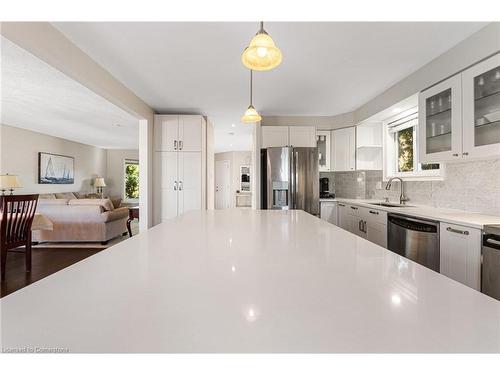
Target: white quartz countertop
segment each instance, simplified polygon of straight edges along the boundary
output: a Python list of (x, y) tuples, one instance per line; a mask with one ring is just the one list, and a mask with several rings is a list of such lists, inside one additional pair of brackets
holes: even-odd
[(0, 300), (1, 314), (1, 345), (4, 351), (13, 348), (60, 348), (75, 352), (500, 352), (500, 302), (302, 211), (233, 210), (194, 212), (166, 222), (22, 289)]
[(500, 224), (500, 216), (488, 215), (452, 209), (429, 207), (431, 206), (418, 205), (408, 202), (408, 207), (389, 207), (372, 205), (376, 202), (381, 202), (380, 200), (366, 199), (358, 199), (336, 198), (327, 200), (331, 202), (334, 201), (373, 208), (384, 211), (397, 213), (399, 214), (418, 217), (460, 225), (481, 229), (486, 225)]

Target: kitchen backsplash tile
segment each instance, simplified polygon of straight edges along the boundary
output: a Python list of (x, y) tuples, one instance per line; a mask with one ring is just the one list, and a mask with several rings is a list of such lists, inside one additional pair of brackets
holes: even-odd
[[(450, 208), (495, 215), (500, 215), (500, 159), (486, 160), (446, 164), (445, 181), (405, 181), (405, 192), (411, 203), (427, 205), (442, 208)], [(327, 175), (333, 180), (336, 196), (346, 198), (365, 198), (382, 199), (386, 197), (395, 202), (399, 200), (399, 182), (395, 181), (390, 192), (384, 189), (386, 183), (382, 181), (382, 171), (357, 171), (353, 172), (335, 172)]]

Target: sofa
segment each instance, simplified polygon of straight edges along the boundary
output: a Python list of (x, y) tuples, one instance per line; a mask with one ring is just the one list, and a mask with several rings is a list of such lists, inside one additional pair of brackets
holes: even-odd
[(64, 199), (61, 194), (53, 195), (42, 195), (39, 199), (37, 207), (37, 211), (49, 219), (53, 224), (53, 231), (33, 231), (33, 242), (100, 242), (105, 244), (110, 240), (127, 232), (128, 207), (115, 207), (110, 199), (84, 198), (78, 199), (66, 194)]

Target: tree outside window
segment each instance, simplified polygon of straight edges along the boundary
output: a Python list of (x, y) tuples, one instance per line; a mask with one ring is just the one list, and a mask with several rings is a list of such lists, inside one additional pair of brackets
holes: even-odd
[(138, 161), (134, 160), (125, 160), (125, 200), (135, 200), (139, 199), (139, 165)]

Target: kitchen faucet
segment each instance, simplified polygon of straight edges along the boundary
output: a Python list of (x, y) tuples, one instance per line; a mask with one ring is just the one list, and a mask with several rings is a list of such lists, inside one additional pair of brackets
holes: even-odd
[(388, 181), (385, 188), (386, 190), (390, 190), (392, 185), (392, 181), (395, 179), (399, 180), (400, 182), (400, 204), (405, 204), (405, 202), (409, 200), (404, 194), (404, 183), (402, 179), (398, 177), (391, 177)]

